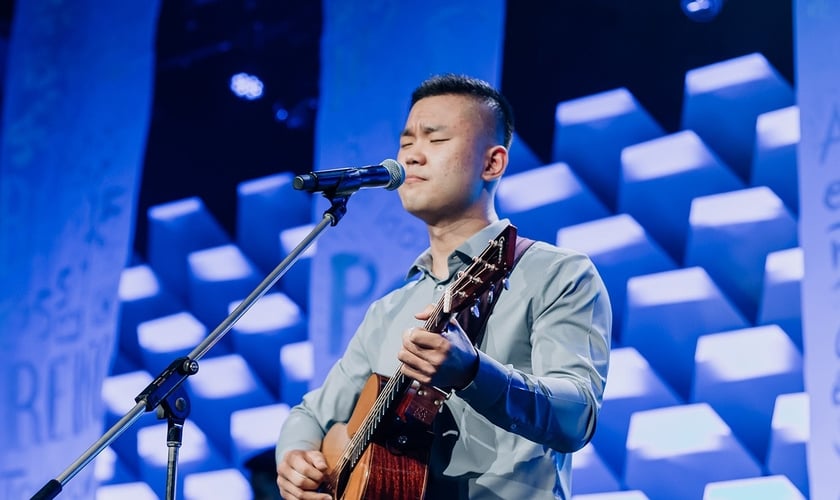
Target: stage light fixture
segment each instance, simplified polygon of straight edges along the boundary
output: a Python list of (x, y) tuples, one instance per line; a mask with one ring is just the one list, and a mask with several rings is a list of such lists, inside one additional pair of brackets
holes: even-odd
[(238, 97), (248, 100), (253, 100), (258, 99), (263, 96), (264, 84), (257, 76), (244, 73), (237, 73), (230, 78), (230, 89)]
[(693, 21), (698, 22), (709, 22), (716, 18), (722, 9), (725, 2), (724, 0), (680, 0), (682, 10), (687, 17)]

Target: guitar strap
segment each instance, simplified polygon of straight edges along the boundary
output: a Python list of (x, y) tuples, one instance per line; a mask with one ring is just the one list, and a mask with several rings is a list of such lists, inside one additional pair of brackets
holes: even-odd
[[(504, 280), (508, 278), (506, 276), (499, 279), (486, 291), (481, 296), (474, 307), (463, 309), (456, 317), (459, 324), (476, 347), (479, 347), (483, 339), (486, 323), (494, 307), (496, 302), (504, 289)], [(518, 235), (516, 239), (513, 264), (511, 270), (515, 267), (521, 257), (525, 252), (535, 241)]]

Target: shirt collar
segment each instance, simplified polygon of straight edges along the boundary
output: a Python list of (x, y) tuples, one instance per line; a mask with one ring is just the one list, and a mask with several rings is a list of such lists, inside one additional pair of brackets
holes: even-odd
[[(457, 256), (461, 262), (457, 267), (470, 262), (486, 248), (489, 242), (495, 238), (504, 228), (510, 224), (509, 219), (502, 219), (488, 225), (468, 239), (453, 252), (450, 256)], [(420, 272), (425, 276), (431, 274), (432, 260), (431, 249), (427, 247), (415, 260), (409, 269), (406, 275), (406, 280), (410, 279)], [(450, 261), (450, 277), (452, 274), (452, 264)]]

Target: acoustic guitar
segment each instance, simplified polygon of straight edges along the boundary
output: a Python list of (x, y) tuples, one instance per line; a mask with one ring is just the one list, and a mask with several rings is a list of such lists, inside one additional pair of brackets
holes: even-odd
[[(327, 462), (329, 472), (321, 490), (330, 494), (337, 500), (419, 500), (423, 498), (428, 474), (428, 455), (433, 434), (430, 426), (450, 393), (440, 389), (422, 384), (402, 374), (399, 369), (390, 377), (374, 373), (368, 379), (356, 403), (350, 419), (346, 424), (337, 423), (330, 428), (322, 443), (321, 450)], [(455, 314), (475, 304), (485, 292), (492, 295), (494, 284), (506, 279), (513, 265), (516, 235), (516, 226), (509, 225), (493, 240), (449, 286), (423, 328), (428, 331), (443, 332), (447, 324)]]

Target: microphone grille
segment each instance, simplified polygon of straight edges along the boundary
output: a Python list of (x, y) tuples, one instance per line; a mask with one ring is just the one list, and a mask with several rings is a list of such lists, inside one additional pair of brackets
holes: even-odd
[(405, 181), (405, 169), (400, 163), (392, 159), (386, 159), (381, 164), (390, 173), (390, 182), (384, 187), (388, 190), (393, 190), (399, 187)]

